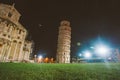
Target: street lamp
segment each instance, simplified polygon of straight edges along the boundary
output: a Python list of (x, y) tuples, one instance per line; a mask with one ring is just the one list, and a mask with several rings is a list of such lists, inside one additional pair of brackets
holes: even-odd
[(41, 63), (42, 61), (43, 56), (41, 55), (39, 55), (38, 58), (38, 62)]
[(44, 58), (40, 55), (37, 57), (40, 59)]

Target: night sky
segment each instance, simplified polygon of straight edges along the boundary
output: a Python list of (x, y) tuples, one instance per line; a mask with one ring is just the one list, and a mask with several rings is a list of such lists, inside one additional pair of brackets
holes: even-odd
[[(61, 20), (69, 20), (71, 23), (72, 33), (71, 54), (76, 55), (77, 53), (77, 49), (85, 45), (87, 46), (91, 45), (94, 40), (96, 40), (99, 38), (106, 41), (107, 42), (113, 47), (119, 47), (120, 43), (120, 0), (0, 0), (0, 3), (10, 4), (11, 6), (14, 2), (15, 3), (15, 7), (20, 13), (22, 15), (20, 19), (20, 23), (27, 29), (29, 33), (28, 38), (29, 40), (33, 40), (35, 44), (34, 53), (35, 54), (38, 52), (47, 54), (45, 56), (54, 57), (56, 56), (57, 47), (58, 29)], [(81, 46), (77, 46), (77, 42), (81, 42)]]

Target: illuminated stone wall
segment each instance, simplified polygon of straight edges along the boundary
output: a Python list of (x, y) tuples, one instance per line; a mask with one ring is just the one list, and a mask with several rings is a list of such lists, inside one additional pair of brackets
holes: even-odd
[(31, 54), (33, 50), (32, 48), (32, 44), (34, 44), (30, 41), (25, 41), (25, 43), (23, 49), (23, 54), (25, 55), (22, 56), (23, 60), (29, 60), (30, 56), (30, 52)]
[(25, 43), (25, 39), (27, 34), (27, 30), (19, 23), (19, 19), (21, 15), (20, 14), (14, 7), (14, 5), (10, 6), (12, 5), (0, 4), (0, 62), (15, 61), (20, 61), (22, 60), (23, 52), (23, 48)]
[(71, 36), (71, 31), (70, 22), (65, 20), (63, 21), (61, 21), (59, 29), (58, 41), (58, 45), (57, 48), (58, 46), (57, 53), (57, 62), (60, 63), (70, 63), (70, 50)]

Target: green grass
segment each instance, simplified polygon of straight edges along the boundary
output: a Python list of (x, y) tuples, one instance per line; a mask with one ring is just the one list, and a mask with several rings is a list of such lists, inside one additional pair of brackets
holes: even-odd
[(38, 64), (22, 63), (0, 63), (0, 80), (120, 80), (120, 63), (87, 63), (83, 64), (85, 63), (77, 64)]

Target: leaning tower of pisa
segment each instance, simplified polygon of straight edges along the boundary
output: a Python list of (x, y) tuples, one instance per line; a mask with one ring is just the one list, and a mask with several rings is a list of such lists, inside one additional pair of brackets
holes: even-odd
[(57, 62), (60, 63), (70, 63), (70, 50), (71, 36), (71, 31), (70, 22), (65, 20), (64, 20), (62, 21), (61, 21), (59, 29), (58, 41), (57, 50)]

